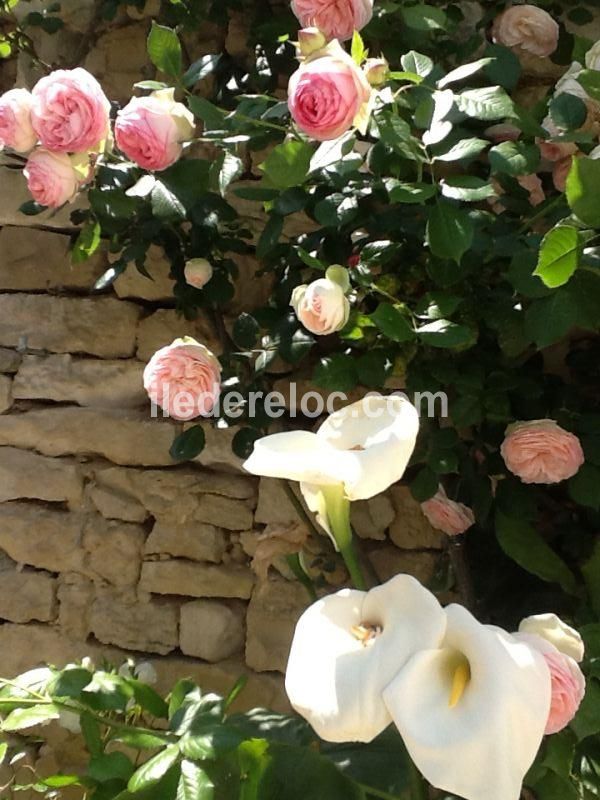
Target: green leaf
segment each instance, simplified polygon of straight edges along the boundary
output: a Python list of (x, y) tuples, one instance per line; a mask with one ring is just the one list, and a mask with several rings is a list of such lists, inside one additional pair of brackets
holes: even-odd
[(358, 215), (358, 199), (354, 194), (346, 195), (337, 192), (330, 195), (316, 204), (314, 211), (314, 216), (321, 225), (328, 227), (339, 227), (352, 221)]
[(382, 389), (388, 375), (391, 371), (393, 365), (385, 351), (379, 349), (375, 349), (363, 355), (356, 361), (356, 365), (359, 382), (363, 385), (375, 389)]
[(173, 77), (178, 77), (182, 71), (182, 53), (180, 41), (175, 31), (167, 27), (159, 25), (153, 20), (152, 27), (147, 40), (147, 50), (151, 61), (159, 70)]
[(600, 228), (600, 195), (597, 190), (600, 183), (600, 161), (582, 156), (573, 159), (571, 169), (567, 178), (566, 187), (566, 195), (569, 206), (575, 215), (585, 224), (595, 228)]
[(90, 755), (94, 757), (100, 755), (103, 750), (103, 744), (100, 726), (94, 717), (87, 711), (80, 714), (80, 723), (85, 743)]
[(539, 165), (540, 157), (539, 147), (521, 142), (515, 142), (507, 141), (499, 144), (491, 148), (488, 155), (492, 172), (499, 173), (504, 173), (513, 176), (535, 173)]
[(203, 121), (207, 130), (223, 130), (225, 126), (225, 122), (226, 112), (224, 112), (207, 99), (197, 95), (194, 95), (187, 98), (188, 107), (191, 110), (195, 117)]
[(249, 349), (253, 348), (257, 341), (260, 330), (259, 324), (253, 316), (244, 311), (236, 320), (233, 327), (233, 338), (235, 342), (239, 347)]
[(596, 734), (600, 733), (600, 683), (596, 680), (588, 680), (585, 695), (577, 714), (571, 724), (571, 726), (580, 740)]
[(380, 303), (376, 310), (370, 316), (370, 318), (382, 333), (390, 339), (396, 342), (404, 342), (413, 339), (415, 334), (409, 317), (406, 311), (403, 307), (394, 306), (389, 303)]
[(181, 764), (181, 773), (177, 789), (176, 800), (213, 800), (215, 787), (212, 782), (204, 770), (198, 765), (192, 761), (184, 759)]
[(600, 616), (600, 545), (597, 541), (595, 547), (591, 556), (581, 568), (584, 579), (590, 598), (591, 604), (596, 614)]
[(180, 758), (179, 746), (176, 744), (171, 744), (162, 751), (141, 766), (131, 777), (128, 782), (128, 791), (134, 793), (153, 785), (157, 783)]
[(92, 681), (92, 673), (87, 669), (75, 667), (77, 668), (69, 668), (62, 671), (51, 685), (50, 690), (51, 694), (55, 697), (79, 698), (82, 690)]
[(457, 206), (440, 200), (431, 210), (427, 226), (427, 241), (433, 254), (441, 258), (448, 258), (460, 263), (462, 257), (472, 244), (474, 233), (473, 223), (465, 210)]
[(401, 57), (401, 64), (404, 70), (408, 72), (414, 73), (424, 78), (433, 70), (433, 61), (426, 55), (414, 51), (410, 51)]
[(356, 364), (352, 356), (340, 353), (334, 353), (333, 355), (322, 358), (314, 369), (313, 376), (313, 380), (316, 385), (328, 390), (334, 391), (347, 392), (353, 389), (358, 384), (358, 378)]
[(496, 534), (500, 545), (506, 554), (524, 569), (545, 581), (558, 583), (568, 594), (577, 594), (577, 582), (573, 574), (565, 563), (544, 540), (531, 524), (522, 519), (513, 519), (500, 512), (496, 513)]
[(456, 96), (456, 102), (460, 110), (467, 116), (486, 121), (499, 119), (511, 116), (513, 111), (513, 102), (504, 89), (498, 86), (466, 90)]
[(522, 70), (520, 62), (517, 56), (510, 48), (500, 45), (488, 44), (485, 50), (485, 55), (492, 58), (491, 62), (484, 68), (485, 73), (489, 81), (494, 84), (498, 84), (509, 90), (513, 89), (518, 84)]
[(169, 451), (171, 458), (175, 461), (182, 461), (191, 460), (198, 456), (204, 449), (206, 440), (203, 428), (199, 425), (195, 425), (176, 437)]
[(88, 767), (87, 774), (94, 780), (100, 783), (104, 783), (117, 778), (127, 782), (135, 769), (134, 765), (126, 755), (121, 752), (112, 752), (110, 753), (104, 753), (91, 759)]
[(275, 247), (278, 243), (283, 230), (284, 218), (278, 214), (271, 214), (269, 220), (263, 230), (256, 247), (256, 254), (259, 259), (265, 258)]
[(2, 730), (6, 732), (19, 731), (60, 717), (60, 710), (54, 705), (49, 703), (44, 705), (39, 705), (15, 710), (11, 712), (1, 725)]
[(135, 678), (126, 678), (127, 684), (132, 688), (135, 701), (143, 710), (150, 713), (155, 717), (165, 719), (168, 717), (168, 708), (167, 704), (155, 690), (150, 686)]
[(547, 347), (565, 336), (571, 328), (575, 326), (580, 318), (580, 308), (575, 296), (569, 291), (569, 287), (559, 288), (549, 296), (534, 301), (525, 314), (525, 334), (533, 340), (539, 348)]
[(444, 348), (462, 348), (473, 345), (476, 341), (477, 337), (474, 330), (466, 326), (455, 323), (444, 319), (440, 319), (424, 325), (417, 329), (417, 334), (423, 342), (433, 347)]
[(550, 117), (557, 127), (561, 129), (572, 130), (578, 129), (584, 124), (587, 117), (587, 107), (583, 100), (574, 95), (566, 93), (561, 93), (552, 99), (549, 106)]
[(219, 173), (219, 191), (221, 196), (225, 196), (229, 185), (243, 173), (244, 167), (242, 160), (226, 150), (223, 155), (223, 161)]
[(448, 162), (472, 158), (476, 156), (489, 145), (489, 141), (477, 138), (461, 139), (454, 144), (445, 152), (434, 156), (434, 161), (444, 161)]
[(476, 73), (493, 61), (492, 58), (485, 57), (469, 63), (460, 66), (448, 73), (445, 77), (438, 81), (437, 86), (440, 90), (441, 89), (451, 84), (465, 79)]
[(27, 216), (35, 216), (41, 213), (46, 210), (46, 207), (36, 202), (36, 201), (31, 200), (23, 203), (19, 208), (19, 212)]
[(600, 101), (600, 70), (584, 69), (578, 74), (576, 79), (593, 100)]
[(550, 288), (556, 288), (567, 283), (578, 267), (582, 251), (582, 244), (579, 232), (576, 228), (564, 225), (559, 225), (547, 233), (542, 241), (536, 268), (533, 274), (539, 276), (545, 285)]
[(71, 257), (73, 264), (78, 264), (83, 262), (90, 258), (97, 250), (101, 241), (101, 227), (98, 222), (93, 221), (86, 224), (79, 233), (72, 250)]
[(580, 795), (572, 779), (566, 779), (552, 772), (548, 772), (534, 785), (535, 797), (539, 800), (579, 800)]
[(299, 186), (306, 180), (314, 150), (313, 146), (305, 142), (290, 140), (277, 145), (259, 167), (265, 175), (266, 185), (281, 189)]
[(210, 75), (215, 71), (222, 57), (222, 54), (208, 54), (203, 56), (190, 66), (183, 76), (183, 84), (188, 88), (194, 85), (201, 80)]
[(174, 220), (186, 218), (186, 210), (184, 206), (172, 191), (160, 180), (156, 180), (152, 189), (151, 196), (152, 210), (155, 216), (164, 220)]
[(253, 450), (255, 442), (262, 437), (261, 431), (250, 427), (245, 427), (237, 431), (232, 441), (232, 451), (240, 458), (245, 459), (249, 457)]
[(411, 483), (410, 488), (413, 497), (420, 503), (424, 502), (434, 496), (438, 490), (439, 486), (439, 479), (435, 472), (428, 467), (424, 467), (419, 472)]
[(359, 32), (356, 29), (353, 33), (351, 45), (351, 54), (352, 58), (357, 65), (361, 66), (368, 54), (368, 52), (365, 47), (363, 40)]
[(441, 9), (433, 6), (422, 4), (406, 7), (402, 7), (400, 11), (405, 24), (410, 28), (422, 31), (428, 31), (445, 29), (447, 22), (447, 18), (445, 12)]
[(389, 195), (390, 203), (415, 204), (423, 204), (436, 194), (436, 188), (434, 184), (403, 182), (393, 178), (386, 180), (385, 184)]
[(443, 196), (453, 199), (468, 202), (477, 202), (495, 195), (495, 189), (491, 184), (484, 180), (474, 176), (462, 175), (460, 176), (454, 176), (441, 181), (441, 188)]

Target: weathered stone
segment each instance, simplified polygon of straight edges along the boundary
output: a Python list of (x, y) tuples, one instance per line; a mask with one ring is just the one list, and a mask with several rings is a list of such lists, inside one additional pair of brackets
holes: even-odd
[(59, 352), (87, 353), (105, 358), (130, 357), (134, 353), (136, 325), (141, 312), (138, 305), (108, 297), (84, 298), (73, 298), (15, 293), (0, 295), (0, 344), (12, 347), (25, 344), (29, 348)]
[(141, 322), (138, 329), (137, 338), (137, 357), (142, 361), (147, 362), (157, 350), (170, 344), (176, 339), (186, 336), (191, 336), (203, 344), (218, 356), (222, 351), (222, 344), (204, 312), (200, 311), (198, 319), (193, 321), (187, 320), (172, 309), (162, 309), (155, 312)]
[[(19, 211), (20, 206), (31, 199), (22, 170), (4, 167), (0, 167), (0, 183), (2, 187), (0, 194), (0, 226), (38, 227), (43, 226), (54, 229), (76, 230), (70, 220), (70, 215), (75, 209), (85, 207), (86, 199), (84, 194), (80, 194), (75, 203), (69, 204), (58, 210), (49, 209), (36, 216), (27, 216)], [(43, 35), (46, 40), (53, 38)]]
[(400, 486), (393, 486), (390, 490), (392, 501), (396, 512), (396, 516), (390, 527), (389, 532), (392, 542), (402, 549), (442, 549), (444, 541), (443, 534), (432, 527), (423, 514), (419, 504), (412, 496), (408, 487)]
[(150, 79), (155, 77), (155, 69), (149, 65), (146, 46), (147, 32), (146, 26), (133, 23), (129, 25), (109, 30), (98, 38), (93, 49), (86, 58), (84, 65), (101, 83), (106, 94), (113, 100), (125, 103), (131, 98), (133, 84), (144, 78)]
[(331, 413), (363, 398), (370, 391), (363, 387), (358, 387), (352, 390), (342, 397), (332, 396), (332, 392), (317, 386), (309, 380), (296, 377), (292, 378), (287, 377), (278, 380), (274, 383), (273, 390), (283, 395), (285, 407), (293, 414), (315, 413), (320, 407), (324, 412)]
[(117, 295), (122, 298), (138, 298), (150, 301), (161, 301), (165, 300), (172, 301), (174, 294), (174, 280), (169, 277), (170, 264), (166, 258), (163, 249), (151, 244), (146, 257), (145, 268), (151, 277), (149, 278), (140, 272), (134, 264), (130, 264), (125, 271), (115, 280), (114, 287)]
[(161, 600), (156, 600), (145, 602), (136, 602), (127, 597), (107, 593), (95, 598), (90, 613), (90, 630), (100, 642), (117, 645), (126, 649), (165, 654), (176, 648), (178, 644), (178, 630), (179, 610), (176, 604)]
[(43, 621), (51, 621), (55, 615), (55, 599), (56, 579), (46, 572), (28, 570), (18, 571), (13, 568), (0, 571), (0, 618), (11, 622), (22, 623), (34, 620)]
[(77, 505), (81, 499), (83, 484), (82, 478), (76, 466), (65, 460), (47, 458), (32, 452), (11, 447), (0, 447), (0, 502), (21, 499), (36, 499), (52, 502), (66, 502), (72, 506)]
[(76, 288), (89, 289), (105, 270), (107, 265), (103, 253), (94, 256), (81, 264), (73, 265), (70, 256), (70, 237), (50, 231), (16, 227), (4, 227), (0, 232), (0, 290), (22, 291), (53, 290), (67, 288)]
[(180, 629), (180, 648), (184, 654), (197, 657), (207, 661), (214, 662), (223, 660), (243, 649), (245, 638), (244, 612), (241, 607), (234, 608), (224, 603), (212, 600), (198, 600), (181, 606)]
[(161, 555), (166, 554), (172, 557), (189, 559), (199, 561), (221, 562), (226, 549), (227, 542), (222, 530), (212, 525), (201, 523), (182, 525), (171, 524), (167, 520), (163, 522), (156, 522), (152, 531), (145, 544), (144, 553), (148, 555)]
[[(204, 449), (194, 461), (202, 466), (221, 471), (246, 473), (243, 469), (243, 460), (234, 454), (232, 447), (232, 442), (239, 429), (238, 427), (217, 428), (205, 422), (202, 426), (205, 432), (206, 442)], [(185, 425), (186, 430), (191, 425)]]
[(384, 540), (386, 530), (394, 520), (396, 515), (392, 502), (387, 495), (378, 495), (368, 500), (353, 503), (351, 510), (351, 521), (353, 528), (359, 537), (367, 539)]
[(7, 348), (0, 347), (0, 372), (12, 374), (16, 373), (20, 365), (22, 358), (21, 354), (15, 350)]
[(11, 408), (13, 400), (12, 391), (12, 386), (13, 382), (11, 378), (5, 375), (0, 375), (0, 415)]
[(145, 532), (140, 526), (124, 522), (108, 522), (100, 517), (90, 519), (86, 526), (83, 540), (83, 544), (88, 554), (87, 567), (94, 574), (117, 586), (129, 586), (137, 582), (139, 575), (141, 563), (141, 554), (145, 538)]
[(0, 546), (14, 561), (45, 569), (51, 572), (72, 571), (82, 572), (84, 564), (84, 552), (82, 546), (82, 536), (83, 518), (78, 514), (52, 510), (24, 503), (11, 502), (0, 505)]
[(97, 486), (92, 486), (89, 493), (91, 500), (102, 516), (108, 519), (117, 519), (132, 522), (144, 522), (148, 516), (148, 512), (138, 501), (115, 490)]
[(144, 365), (134, 360), (105, 360), (74, 358), (68, 354), (61, 355), (39, 356), (29, 355), (25, 356), (13, 383), (13, 398), (18, 399), (35, 399), (77, 403), (78, 405), (122, 409), (146, 406), (148, 402), (142, 379)]
[(246, 664), (258, 672), (275, 670), (285, 672), (289, 651), (297, 621), (310, 602), (305, 588), (297, 581), (273, 580), (257, 585), (252, 595), (247, 615)]
[(391, 545), (386, 545), (370, 551), (368, 556), (380, 581), (385, 582), (397, 574), (404, 573), (412, 575), (425, 585), (429, 584), (434, 575), (439, 555), (433, 552), (422, 552), (402, 550)]
[(192, 597), (215, 597), (249, 599), (255, 579), (250, 569), (240, 566), (205, 564), (179, 559), (143, 563), (140, 584), (140, 590), (152, 593), (170, 595), (184, 595)]
[(179, 426), (168, 421), (152, 420), (146, 413), (133, 411), (101, 410), (73, 407), (57, 407), (0, 417), (0, 444), (15, 445), (37, 450), (43, 454), (51, 456), (72, 455), (101, 456), (117, 464), (128, 464), (146, 466), (169, 466), (174, 463), (168, 453)]
[(60, 582), (57, 595), (59, 603), (59, 609), (58, 622), (61, 632), (73, 639), (85, 640), (90, 632), (90, 611), (95, 595), (93, 584), (91, 580), (78, 573), (67, 573), (60, 576)]
[(288, 523), (298, 520), (298, 513), (286, 494), (281, 480), (270, 478), (260, 478), (259, 487), (258, 503), (255, 514), (255, 521), (258, 523)]
[(236, 316), (243, 312), (249, 312), (266, 305), (273, 291), (276, 281), (274, 273), (267, 272), (262, 274), (257, 274), (262, 265), (252, 256), (240, 255), (231, 253), (230, 257), (236, 264), (238, 268), (238, 274), (235, 281), (235, 294), (227, 309), (229, 314)]

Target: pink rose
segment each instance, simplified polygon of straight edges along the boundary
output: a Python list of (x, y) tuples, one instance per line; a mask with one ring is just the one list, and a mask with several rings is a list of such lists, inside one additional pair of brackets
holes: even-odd
[(213, 409), (220, 395), (220, 383), (221, 367), (219, 361), (207, 348), (190, 337), (177, 340), (156, 352), (146, 366), (143, 377), (144, 387), (151, 401), (163, 409), (167, 415), (177, 420), (186, 421), (199, 416), (208, 416)]
[(567, 726), (575, 716), (585, 694), (586, 683), (585, 678), (575, 660), (569, 656), (559, 651), (553, 644), (536, 634), (518, 633), (514, 637), (523, 641), (543, 655), (549, 670), (551, 683), (551, 702), (545, 734), (549, 735), (559, 732)]
[(370, 21), (373, 11), (373, 0), (292, 0), (291, 7), (303, 28), (314, 26), (321, 30), (330, 39), (346, 40), (352, 37), (354, 30), (360, 30)]
[(336, 139), (352, 127), (363, 106), (369, 100), (371, 89), (363, 72), (340, 46), (338, 42), (334, 42), (314, 56), (307, 59), (291, 77), (288, 88), (288, 103), (291, 114), (300, 129), (310, 136), (320, 141)]
[(519, 49), (539, 57), (546, 57), (551, 55), (556, 49), (558, 45), (559, 27), (555, 20), (544, 10), (528, 4), (511, 6), (495, 19), (492, 29), (492, 38), (494, 42), (509, 47)]
[(31, 123), (32, 96), (26, 89), (12, 89), (0, 97), (0, 149), (7, 147), (22, 154), (29, 151), (36, 145), (37, 137)]
[(350, 306), (343, 289), (338, 283), (326, 277), (317, 280), (308, 285), (297, 286), (292, 295), (291, 304), (295, 311), (298, 319), (308, 330), (317, 335), (328, 335), (340, 330), (346, 325), (349, 316)]
[(182, 142), (192, 139), (195, 128), (193, 114), (182, 104), (174, 101), (174, 89), (156, 91), (146, 97), (133, 99), (117, 115), (115, 126), (115, 138), (118, 147), (125, 155), (144, 169), (162, 171), (177, 161), (182, 153)]
[(537, 206), (544, 202), (545, 196), (541, 180), (537, 174), (531, 174), (530, 175), (518, 176), (517, 181), (521, 187), (529, 193), (529, 201), (532, 206)]
[(195, 288), (200, 289), (204, 287), (211, 279), (213, 275), (213, 268), (208, 260), (201, 258), (195, 258), (186, 262), (184, 270), (184, 276), (187, 284)]
[(449, 499), (443, 487), (440, 485), (436, 494), (431, 498), (421, 504), (421, 509), (432, 526), (450, 536), (461, 534), (475, 524), (475, 518), (472, 510), (463, 504)]
[(97, 148), (109, 135), (109, 124), (110, 104), (100, 85), (92, 75), (82, 68), (78, 68), (71, 70), (58, 70), (43, 78), (37, 83), (33, 90), (32, 125), (45, 149), (57, 152), (70, 153), (81, 152)]
[(552, 174), (553, 186), (560, 192), (565, 192), (566, 188), (566, 181), (572, 165), (573, 160), (570, 156), (563, 159), (554, 164)]
[(29, 190), (34, 200), (42, 205), (56, 209), (74, 198), (80, 186), (80, 178), (69, 156), (62, 153), (52, 153), (39, 147), (31, 153), (24, 169), (24, 174), (27, 180)]
[(578, 437), (563, 429), (551, 418), (526, 422), (519, 422), (508, 426), (501, 448), (501, 453), (508, 469), (525, 483), (553, 484), (574, 476), (584, 462), (584, 455)]

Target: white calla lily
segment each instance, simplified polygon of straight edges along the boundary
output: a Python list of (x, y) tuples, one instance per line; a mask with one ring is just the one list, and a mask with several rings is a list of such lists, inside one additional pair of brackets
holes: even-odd
[(443, 642), (435, 649), (426, 649), (418, 653), (402, 668), (384, 691), (384, 700), (414, 762), (431, 785), (469, 800), (519, 800), (523, 778), (533, 762), (543, 737), (550, 707), (551, 687), (550, 674), (543, 657), (524, 642), (495, 627), (482, 625), (463, 607), (451, 604), (445, 611), (447, 626)]
[(392, 722), (382, 696), (383, 689), (408, 660), (420, 649), (435, 647), (443, 637), (446, 623), (444, 613), (436, 598), (410, 575), (398, 575), (383, 585), (366, 592), (346, 589), (321, 599), (306, 610), (297, 624), (286, 673), (286, 690), (292, 706), (308, 720), (320, 737), (330, 742), (371, 741)]

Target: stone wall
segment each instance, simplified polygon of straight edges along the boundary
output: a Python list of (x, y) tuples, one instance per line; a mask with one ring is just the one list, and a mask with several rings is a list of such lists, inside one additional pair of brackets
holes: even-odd
[[(215, 431), (206, 425), (207, 447), (194, 464), (174, 465), (168, 449), (181, 424), (152, 417), (141, 381), (144, 364), (155, 350), (188, 333), (218, 351), (218, 341), (206, 318), (186, 323), (175, 312), (167, 263), (158, 249), (151, 251), (150, 280), (133, 270), (122, 275), (106, 293), (91, 295), (88, 289), (109, 264), (104, 253), (76, 267), (69, 260), (69, 211), (26, 218), (15, 209), (28, 197), (19, 172), (0, 168), (0, 605), (0, 675), (11, 675), (44, 661), (60, 665), (84, 654), (118, 663), (130, 654), (149, 659), (157, 669), (160, 689), (167, 690), (178, 677), (189, 674), (207, 689), (226, 691), (243, 672), (250, 678), (241, 703), (286, 708), (281, 678), (295, 622), (309, 600), (278, 554), (298, 533), (296, 512), (279, 483), (245, 475), (230, 448), (233, 431)], [(144, 57), (148, 20), (123, 13), (112, 27), (89, 30), (94, 21), (94, 3), (63, 2), (68, 24), (56, 37), (42, 37), (38, 43), (45, 61), (59, 66), (83, 39), (91, 46), (79, 58), (103, 83), (112, 99), (126, 100), (136, 79), (153, 76)], [(427, 524), (405, 488), (395, 487), (386, 495), (355, 505), (354, 523), (368, 559), (381, 580), (405, 570), (426, 581), (432, 578), (443, 541)], [(342, 586), (347, 577), (327, 538), (312, 534), (307, 541), (311, 568), (323, 586)], [(250, 259), (240, 260), (242, 287), (230, 310), (237, 313), (265, 290)], [(32, 65), (23, 59), (2, 73), (3, 90), (15, 81), (26, 85), (36, 78)], [(243, 59), (243, 28), (234, 17), (226, 40), (229, 52)], [(223, 43), (208, 26), (194, 46), (202, 52), (218, 51)], [(262, 223), (253, 206), (249, 223), (256, 231)]]

